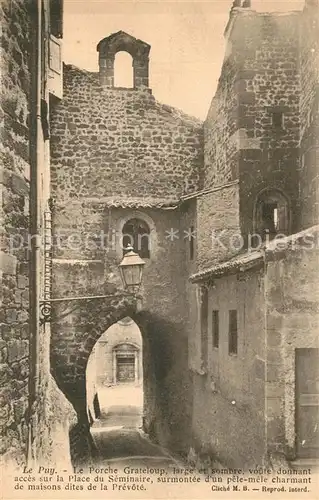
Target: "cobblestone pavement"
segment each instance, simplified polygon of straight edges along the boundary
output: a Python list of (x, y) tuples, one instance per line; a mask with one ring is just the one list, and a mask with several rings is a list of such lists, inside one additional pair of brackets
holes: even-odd
[(112, 462), (122, 466), (133, 464), (138, 467), (147, 466), (163, 467), (167, 468), (178, 465), (176, 460), (165, 450), (159, 446), (151, 442), (148, 437), (142, 430), (143, 398), (142, 388), (126, 385), (99, 389), (98, 393), (101, 410), (101, 415), (99, 419), (95, 421), (91, 429), (93, 439), (98, 451), (99, 458), (96, 460), (101, 464)]

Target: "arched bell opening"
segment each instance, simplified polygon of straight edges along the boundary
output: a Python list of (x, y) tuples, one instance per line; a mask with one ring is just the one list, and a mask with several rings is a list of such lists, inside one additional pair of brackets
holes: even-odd
[(134, 86), (133, 61), (132, 57), (128, 52), (124, 51), (120, 51), (116, 53), (114, 61), (114, 88), (133, 88)]

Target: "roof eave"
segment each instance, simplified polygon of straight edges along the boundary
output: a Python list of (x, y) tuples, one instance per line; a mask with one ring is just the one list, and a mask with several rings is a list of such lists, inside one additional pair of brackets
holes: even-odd
[(194, 283), (207, 282), (219, 278), (244, 272), (254, 269), (263, 267), (264, 262), (264, 258), (261, 253), (252, 260), (248, 262), (241, 262), (240, 260), (232, 264), (231, 261), (213, 267), (205, 271), (199, 272), (189, 277), (189, 282)]

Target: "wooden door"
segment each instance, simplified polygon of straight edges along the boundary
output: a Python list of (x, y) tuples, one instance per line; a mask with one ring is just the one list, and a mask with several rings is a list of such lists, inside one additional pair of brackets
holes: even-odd
[(297, 458), (319, 458), (319, 434), (318, 430), (319, 420), (319, 349), (313, 348), (301, 348), (296, 350), (296, 446)]

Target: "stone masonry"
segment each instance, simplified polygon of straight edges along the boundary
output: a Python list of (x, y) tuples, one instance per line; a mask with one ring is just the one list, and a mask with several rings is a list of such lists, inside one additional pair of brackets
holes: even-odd
[(119, 196), (155, 197), (176, 200), (181, 195), (195, 189), (199, 185), (201, 158), (201, 126), (200, 122), (156, 101), (147, 89), (116, 89), (100, 86), (99, 74), (90, 73), (67, 65), (64, 69), (65, 88), (63, 100), (55, 110), (52, 126), (54, 145), (51, 150), (53, 168), (52, 173), (53, 198), (60, 203), (63, 197), (73, 199), (81, 197), (96, 198)]
[(306, 2), (303, 14), (303, 21), (300, 32), (300, 76), (301, 86), (300, 109), (300, 177), (301, 223), (302, 227), (308, 227), (314, 224), (318, 219), (318, 146), (319, 108), (318, 79), (319, 51), (318, 46), (319, 16), (314, 12), (319, 3), (315, 0)]
[[(25, 2), (18, 2), (15, 9), (10, 10), (10, 2), (2, 2), (2, 45), (1, 78), (1, 139), (0, 143), (1, 163), (1, 218), (2, 222), (0, 259), (2, 304), (1, 315), (1, 367), (0, 396), (1, 454), (5, 454), (5, 460), (23, 462), (26, 450), (28, 407), (28, 380), (29, 366), (28, 362), (29, 344), (28, 310), (29, 302), (29, 282), (26, 250), (17, 248), (19, 239), (27, 237), (29, 220), (28, 215), (29, 191), (28, 125), (29, 103), (28, 99), (29, 87), (29, 70), (28, 66), (30, 21)], [(17, 249), (13, 251), (15, 239)]]
[[(213, 190), (198, 199), (201, 236), (199, 243), (199, 267), (229, 257), (237, 251), (224, 250), (216, 244), (213, 252), (208, 252), (211, 245), (210, 236), (213, 229), (217, 236), (222, 235), (221, 241), (227, 243), (236, 233), (244, 238), (254, 230), (254, 208), (257, 196), (264, 188), (281, 190), (288, 198), (291, 209), (292, 231), (297, 231), (302, 227), (299, 219), (300, 201), (298, 189), (299, 169), (299, 111), (300, 89), (299, 58), (299, 34), (301, 16), (298, 12), (279, 15), (258, 13), (248, 8), (234, 8), (225, 32), (227, 48), (217, 91), (214, 97), (204, 125), (204, 172), (203, 188)], [(283, 114), (283, 127), (276, 127), (273, 122), (273, 114)], [(209, 225), (209, 230), (201, 230), (205, 226)]]
[[(314, 452), (316, 445), (310, 443), (319, 435), (304, 413), (301, 419), (297, 388), (296, 361), (299, 352), (318, 350), (318, 287), (315, 283), (318, 263), (318, 226), (310, 227), (318, 223), (316, 185), (318, 178), (317, 144), (318, 50), (318, 1), (307, 1), (303, 11), (280, 14), (262, 14), (236, 3), (232, 9), (229, 23), (226, 29), (227, 49), (218, 88), (204, 125), (204, 190), (197, 196), (197, 256), (198, 272), (191, 277), (193, 299), (198, 305), (191, 313), (194, 325), (189, 343), (189, 353), (194, 385), (193, 424), (193, 450), (208, 463), (217, 459), (230, 466), (246, 468), (258, 463), (269, 464), (287, 462)], [(285, 214), (288, 221), (283, 246), (264, 241), (260, 249), (247, 248), (246, 235), (256, 230), (256, 206), (259, 193), (267, 189), (281, 192), (288, 202)], [(236, 311), (236, 352), (230, 350), (230, 311)], [(215, 327), (213, 314), (218, 314), (218, 345), (213, 345)], [(219, 240), (211, 239), (212, 231), (221, 236)], [(239, 246), (228, 247), (237, 240)], [(319, 380), (314, 372), (311, 379)]]
[[(1, 302), (0, 319), (1, 326), (0, 347), (0, 458), (6, 465), (15, 467), (25, 465), (27, 460), (34, 459), (47, 464), (55, 464), (57, 459), (56, 445), (65, 457), (66, 466), (70, 465), (69, 426), (75, 419), (74, 411), (58, 388), (50, 375), (49, 360), (50, 331), (42, 328), (39, 335), (38, 359), (31, 359), (33, 333), (30, 327), (30, 303), (29, 298), (32, 293), (29, 272), (30, 249), (29, 245), (30, 221), (30, 138), (33, 132), (30, 131), (30, 112), (35, 103), (31, 101), (31, 83), (32, 35), (34, 16), (31, 3), (23, 0), (10, 1), (3, 0), (0, 7), (1, 17), (1, 103), (0, 108), (1, 120), (0, 161), (1, 225), (0, 273)], [(31, 397), (31, 387), (34, 387), (33, 373), (36, 364), (39, 368), (38, 395), (35, 401)], [(38, 144), (40, 155), (44, 150), (44, 140)], [(49, 167), (43, 154), (43, 168)], [(43, 8), (48, 9), (47, 1)]]
[[(62, 245), (55, 247), (53, 266), (54, 285), (53, 292), (56, 297), (71, 293), (77, 295), (97, 295), (113, 284), (118, 291), (120, 286), (117, 267), (123, 255), (119, 242), (123, 221), (136, 217), (148, 222), (152, 234), (151, 255), (145, 266), (143, 291), (143, 310), (138, 318), (133, 317), (142, 331), (144, 346), (144, 389), (146, 397), (146, 425), (153, 437), (163, 444), (185, 452), (187, 448), (191, 391), (189, 391), (189, 374), (187, 370), (187, 318), (185, 314), (186, 288), (188, 274), (185, 263), (189, 261), (189, 243), (184, 234), (192, 225), (194, 220), (187, 217), (187, 211), (177, 206), (182, 195), (195, 191), (200, 187), (202, 158), (202, 122), (155, 100), (145, 80), (131, 89), (112, 87), (113, 81), (105, 77), (105, 63), (100, 61), (110, 56), (107, 47), (118, 50), (122, 43), (137, 45), (138, 50), (148, 45), (120, 32), (104, 39), (99, 45), (100, 72), (95, 75), (68, 65), (64, 71), (64, 99), (55, 108), (51, 123), (52, 134), (51, 149), (53, 216), (53, 238), (61, 237)], [(67, 353), (78, 352), (83, 310), (79, 309), (77, 318), (73, 315), (72, 326), (56, 324), (53, 335), (66, 339), (74, 335)], [(73, 358), (70, 367), (76, 375), (77, 400), (85, 402), (85, 364)], [(65, 352), (67, 346), (62, 341), (52, 347), (53, 358)], [(99, 239), (102, 230), (105, 237), (104, 244), (86, 245), (87, 237)], [(166, 232), (175, 227), (182, 237), (171, 242)], [(71, 246), (64, 244), (72, 233), (80, 244)], [(104, 324), (104, 330), (99, 331), (100, 336), (111, 323), (96, 316), (96, 322)], [(142, 49), (144, 65), (149, 62)], [(181, 270), (178, 280), (175, 274), (177, 267)], [(112, 315), (113, 323), (119, 319), (116, 315)], [(98, 325), (88, 325), (95, 331)], [(131, 316), (130, 311), (122, 314)]]
[[(238, 5), (233, 6), (226, 31), (227, 49), (218, 88), (204, 124), (156, 101), (149, 88), (148, 73), (149, 45), (123, 32), (112, 34), (98, 44), (100, 73), (90, 73), (71, 66), (65, 67), (64, 100), (58, 104), (52, 117), (52, 169), (53, 233), (55, 237), (62, 233), (62, 243), (73, 232), (80, 243), (74, 247), (63, 245), (55, 249), (54, 262), (54, 296), (62, 296), (71, 292), (81, 294), (97, 293), (110, 286), (120, 287), (116, 267), (123, 255), (118, 243), (110, 244), (110, 236), (120, 237), (124, 221), (138, 216), (150, 226), (152, 237), (151, 255), (145, 266), (143, 290), (143, 312), (134, 318), (141, 329), (146, 347), (144, 361), (144, 384), (148, 409), (147, 420), (153, 436), (163, 444), (182, 450), (181, 442), (189, 443), (188, 426), (192, 401), (189, 374), (194, 373), (195, 407), (205, 406), (207, 397), (203, 383), (203, 351), (198, 313), (201, 299), (195, 288), (186, 284), (189, 275), (244, 251), (247, 245), (247, 236), (255, 227), (257, 197), (266, 189), (277, 190), (287, 202), (288, 234), (303, 229), (301, 193), (299, 188), (300, 156), (300, 108), (308, 106), (300, 68), (314, 66), (303, 59), (300, 66), (300, 30), (304, 28), (306, 13), (258, 14), (247, 5)], [(235, 432), (239, 424), (257, 414), (255, 427), (250, 428), (250, 441), (256, 461), (261, 459), (267, 447), (258, 447), (255, 442), (263, 426), (263, 401), (256, 397), (262, 395), (263, 373), (266, 354), (257, 342), (244, 356), (251, 356), (251, 373), (259, 374), (260, 383), (255, 392), (252, 374), (247, 386), (251, 388), (250, 396), (243, 388), (245, 360), (232, 361), (232, 373), (240, 375), (235, 389), (240, 406), (231, 424)], [(114, 87), (114, 54), (123, 49), (132, 55), (134, 68), (138, 68), (132, 89)], [(244, 278), (245, 283), (232, 289), (244, 289), (243, 310), (250, 292), (261, 297), (258, 310), (263, 317), (263, 277)], [(55, 325), (55, 330), (60, 335), (69, 328), (74, 350), (78, 348), (83, 311), (79, 310), (68, 326)], [(72, 358), (75, 364), (71, 369), (79, 382), (77, 400), (84, 398), (84, 364)], [(174, 227), (180, 235), (190, 228), (197, 231), (193, 251), (186, 237), (169, 240), (167, 232)], [(199, 441), (208, 439), (201, 411), (192, 413)], [(85, 244), (85, 235), (99, 234), (102, 230), (109, 244), (90, 247)], [(244, 242), (242, 247), (230, 248), (229, 238), (238, 238)], [(224, 373), (223, 392), (231, 394), (231, 385)], [(226, 247), (212, 242), (212, 232), (221, 238)], [(55, 344), (52, 351), (59, 356), (66, 346)], [(215, 447), (227, 449), (227, 441), (220, 440)], [(216, 402), (216, 412), (230, 402)], [(222, 293), (233, 295), (226, 282)], [(243, 322), (257, 321), (257, 317), (247, 317)], [(176, 364), (170, 363), (170, 352)], [(253, 408), (251, 394), (256, 396)]]
[[(143, 340), (143, 374), (145, 409), (145, 429), (156, 442), (184, 455), (192, 445), (195, 450), (232, 465), (261, 462), (275, 452), (294, 459), (294, 349), (314, 347), (318, 319), (317, 298), (312, 296), (316, 252), (282, 252), (268, 250), (242, 265), (242, 253), (246, 251), (248, 234), (256, 228), (257, 199), (267, 188), (282, 194), (289, 234), (299, 232), (318, 223), (317, 174), (318, 144), (318, 1), (307, 0), (303, 12), (263, 15), (252, 10), (249, 2), (234, 2), (225, 34), (227, 47), (218, 87), (204, 123), (156, 100), (149, 86), (149, 44), (121, 31), (107, 36), (97, 45), (99, 70), (96, 74), (68, 65), (64, 67), (63, 100), (50, 96), (44, 71), (42, 77), (42, 98), (50, 114), (50, 139), (43, 120), (39, 152), (43, 182), (40, 229), (45, 230), (44, 210), (52, 212), (52, 296), (58, 298), (111, 295), (99, 300), (62, 301), (53, 307), (52, 325), (41, 325), (39, 330), (37, 395), (34, 402), (34, 334), (29, 325), (33, 310), (29, 271), (30, 252), (17, 244), (28, 239), (30, 220), (30, 145), (33, 138), (30, 130), (32, 46), (33, 14), (28, 2), (4, 0), (1, 4), (2, 19), (0, 183), (1, 191), (1, 220), (0, 278), (2, 287), (0, 354), (0, 453), (6, 461), (21, 465), (32, 455), (47, 465), (57, 463), (62, 448), (66, 463), (87, 460), (92, 451), (87, 410), (85, 369), (92, 349), (105, 330), (123, 317), (130, 316), (140, 328)], [(140, 219), (150, 228), (149, 258), (145, 258), (144, 281), (141, 289), (142, 307), (122, 290), (117, 267), (124, 254), (120, 239), (129, 219)], [(133, 88), (114, 88), (114, 56), (123, 49), (133, 57)], [(238, 352), (229, 354), (228, 335), (229, 308), (238, 309)], [(220, 351), (208, 343), (212, 337), (212, 317), (215, 310), (220, 310)], [(243, 240), (242, 247), (230, 248), (231, 239)], [(39, 272), (41, 294), (44, 288), (43, 271)], [(49, 2), (44, 0), (44, 11), (49, 14)], [(191, 278), (203, 272), (209, 278)], [(222, 245), (213, 240), (213, 235), (221, 238)]]

